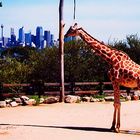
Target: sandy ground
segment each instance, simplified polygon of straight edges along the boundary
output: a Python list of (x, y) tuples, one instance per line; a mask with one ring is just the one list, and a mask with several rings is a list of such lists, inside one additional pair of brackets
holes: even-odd
[(66, 104), (60, 103), (51, 105), (31, 106), (20, 107), (10, 108), (0, 108), (0, 140), (39, 140), (43, 139), (48, 140), (86, 140), (84, 139), (91, 140), (100, 140), (104, 139), (111, 140), (140, 140), (140, 101), (132, 101), (130, 102), (123, 102), (121, 110), (121, 128), (122, 132), (118, 134), (116, 133), (110, 132), (109, 128), (111, 127), (113, 112), (113, 103), (88, 103), (70, 104)]

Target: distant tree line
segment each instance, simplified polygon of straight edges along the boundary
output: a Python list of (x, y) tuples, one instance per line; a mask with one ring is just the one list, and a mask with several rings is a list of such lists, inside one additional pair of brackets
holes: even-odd
[[(43, 50), (37, 50), (36, 48), (22, 47), (18, 47), (8, 48), (2, 51), (1, 50), (0, 65), (0, 82), (5, 83), (28, 83), (32, 81), (33, 80), (42, 80), (46, 82), (59, 82), (60, 80), (60, 68), (59, 55), (59, 51), (58, 47), (54, 46), (54, 47), (42, 49)], [(107, 63), (100, 57), (96, 56), (88, 46), (81, 40), (77, 40), (79, 41), (73, 41), (66, 43), (65, 42), (64, 54), (65, 78), (65, 82), (90, 81), (109, 81), (107, 74), (108, 69), (109, 67)], [(117, 41), (107, 44), (112, 47), (125, 52), (137, 63), (140, 64), (140, 40), (137, 35), (128, 35), (125, 40)]]

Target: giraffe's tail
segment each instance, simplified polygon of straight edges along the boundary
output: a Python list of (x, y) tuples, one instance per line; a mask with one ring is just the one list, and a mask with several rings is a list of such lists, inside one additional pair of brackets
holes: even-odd
[(140, 77), (138, 77), (137, 80), (137, 86), (140, 91)]

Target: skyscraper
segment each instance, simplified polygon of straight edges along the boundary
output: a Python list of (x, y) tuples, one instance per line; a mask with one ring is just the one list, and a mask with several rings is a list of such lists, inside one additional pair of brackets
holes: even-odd
[(32, 42), (36, 47), (36, 36), (32, 34), (31, 37)]
[(36, 47), (39, 49), (43, 49), (44, 47), (44, 42), (43, 29), (42, 27), (38, 26), (36, 29)]
[(54, 36), (55, 35), (51, 34), (51, 41), (50, 45), (53, 46), (54, 46)]
[(50, 31), (44, 31), (44, 40), (46, 40), (46, 44), (48, 48), (49, 47), (51, 42), (51, 36)]
[(11, 46), (16, 46), (16, 36), (14, 32), (14, 28), (11, 28)]
[(25, 36), (24, 31), (24, 27), (23, 27), (19, 29), (19, 39), (18, 40), (20, 45), (23, 46), (25, 42)]
[(25, 33), (25, 45), (27, 46), (31, 46), (32, 42), (32, 36), (30, 31), (29, 33)]
[(3, 29), (4, 27), (2, 23), (1, 26), (1, 41), (3, 46), (4, 44), (4, 40), (3, 37), (4, 39), (3, 33)]

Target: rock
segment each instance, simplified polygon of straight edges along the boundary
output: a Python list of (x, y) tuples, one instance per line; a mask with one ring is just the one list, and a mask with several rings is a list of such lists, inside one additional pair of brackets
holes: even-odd
[(28, 105), (29, 98), (25, 96), (21, 96), (21, 98), (20, 98), (22, 102), (22, 104), (23, 106)]
[(71, 95), (67, 95), (66, 97), (65, 95), (65, 103), (79, 103), (81, 100), (80, 96)]
[(6, 101), (6, 106), (8, 107), (12, 106), (10, 104), (12, 101), (12, 99), (8, 99), (4, 100)]
[(105, 99), (104, 98), (100, 98), (99, 101), (100, 102), (105, 102)]
[(4, 100), (6, 101), (6, 104), (10, 104), (10, 102), (13, 102), (11, 101), (13, 100), (9, 99)]
[(13, 107), (17, 107), (19, 105), (16, 101), (12, 101), (11, 103), (10, 101), (10, 106)]
[(29, 105), (35, 105), (36, 104), (36, 100), (34, 99), (29, 99), (29, 100), (25, 102)]
[(127, 101), (131, 101), (131, 96), (126, 96), (125, 99)]
[(0, 107), (2, 108), (6, 107), (6, 101), (0, 101)]
[(136, 92), (135, 90), (133, 94), (139, 96), (140, 98), (140, 90), (136, 90)]
[(82, 98), (82, 101), (86, 102), (90, 102), (91, 101), (91, 97), (86, 96)]
[(121, 102), (125, 102), (127, 100), (125, 98), (121, 98), (120, 101)]
[(27, 101), (28, 100), (30, 99), (26, 96), (21, 96), (20, 100), (21, 98)]
[(139, 96), (137, 95), (132, 95), (131, 99), (132, 97), (132, 100), (139, 100)]
[(99, 99), (91, 97), (90, 102), (98, 102), (99, 100)]
[(104, 98), (106, 102), (107, 101), (114, 101), (114, 96), (108, 96)]
[(22, 104), (22, 102), (21, 98), (14, 98), (13, 100), (17, 102), (18, 104)]
[(44, 102), (44, 103), (49, 104), (57, 103), (58, 102), (58, 98), (56, 97), (49, 97), (45, 99)]
[(44, 103), (45, 99), (44, 98), (40, 98), (40, 104)]

